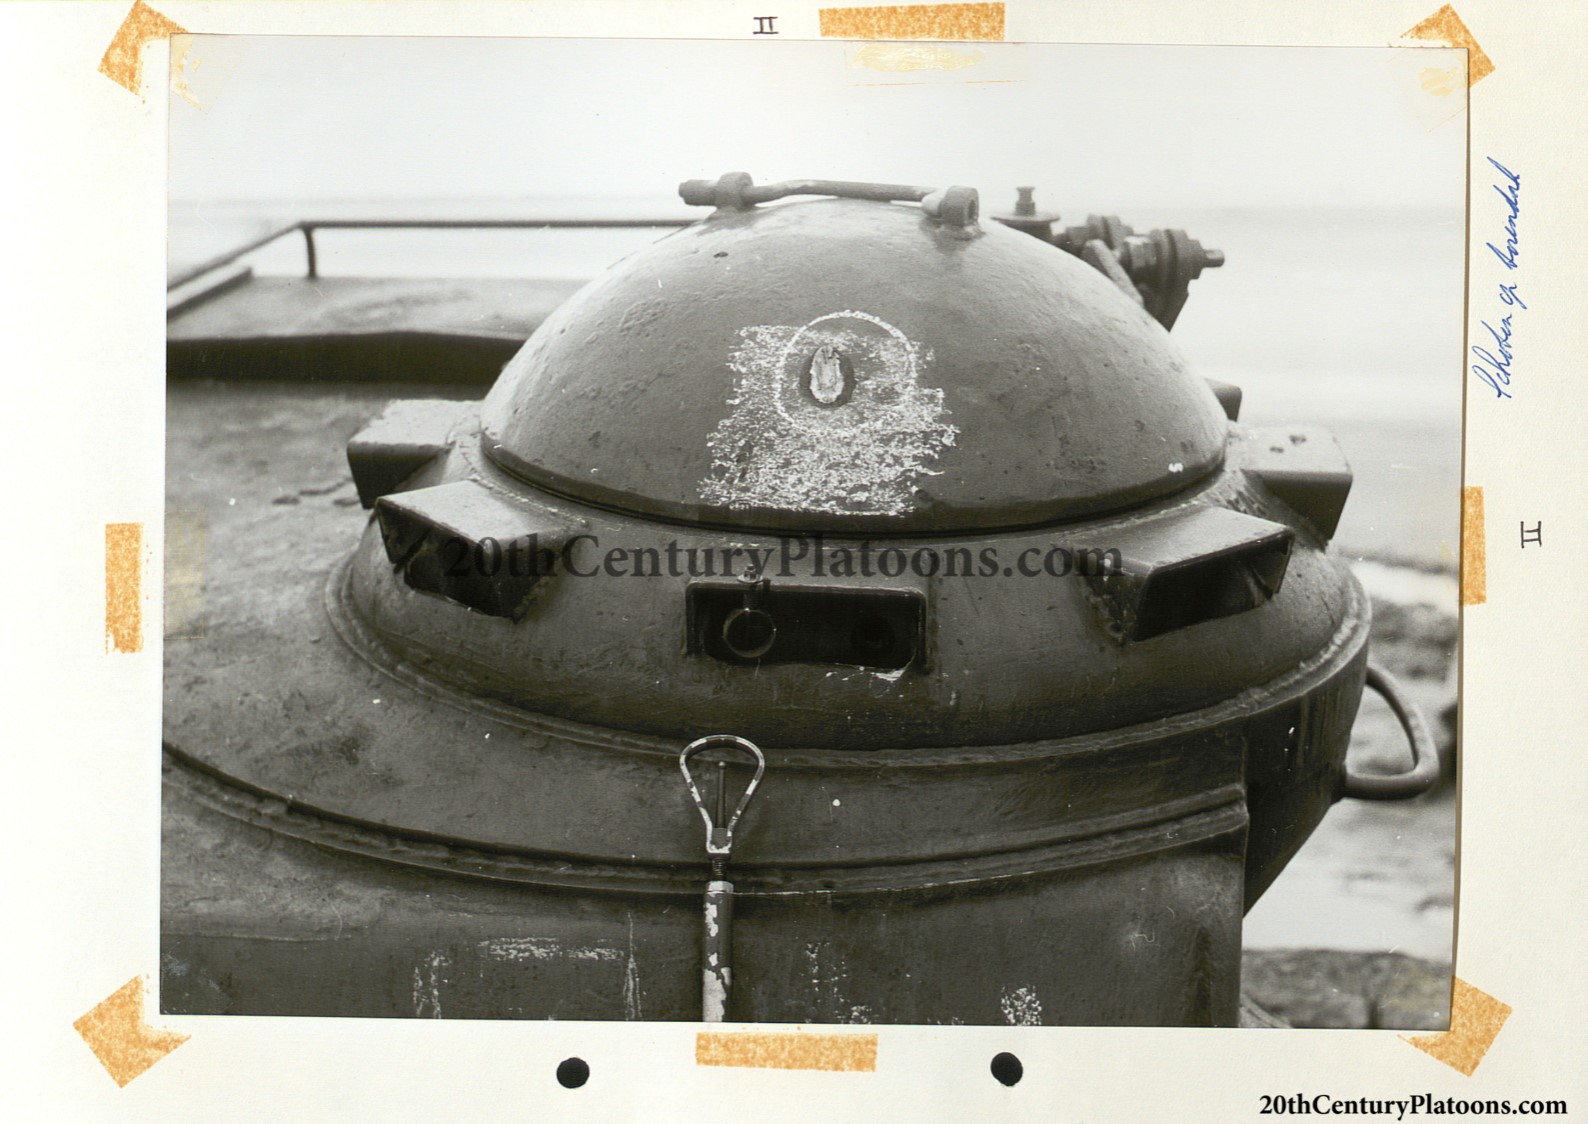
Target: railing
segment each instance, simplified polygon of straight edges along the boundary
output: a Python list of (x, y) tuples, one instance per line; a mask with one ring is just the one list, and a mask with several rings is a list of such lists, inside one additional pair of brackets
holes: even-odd
[(335, 220), (304, 220), (282, 227), (249, 242), (180, 272), (168, 280), (168, 291), (177, 288), (283, 238), (299, 233), (304, 236), (308, 279), (318, 278), (318, 262), (314, 235), (317, 230), (344, 229), (586, 229), (675, 228), (689, 225), (696, 220), (688, 218), (653, 218), (649, 219), (495, 219)]

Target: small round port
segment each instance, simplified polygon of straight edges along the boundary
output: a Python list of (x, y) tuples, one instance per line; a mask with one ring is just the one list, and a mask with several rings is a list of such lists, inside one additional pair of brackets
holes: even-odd
[(737, 657), (748, 660), (763, 657), (776, 641), (777, 629), (774, 619), (763, 610), (745, 607), (731, 611), (724, 620), (721, 631), (722, 642)]

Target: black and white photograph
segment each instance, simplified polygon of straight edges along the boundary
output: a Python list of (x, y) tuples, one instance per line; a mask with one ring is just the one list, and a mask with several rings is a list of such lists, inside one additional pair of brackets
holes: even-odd
[[(159, 1003), (162, 1014), (494, 1020), (1440, 1030), (1449, 1027), (1456, 910), (1458, 623), (1463, 437), (1464, 370), (1468, 162), (1465, 125), (1428, 118), (1392, 48), (247, 35), (195, 36), (183, 46), (192, 92), (169, 102)], [(1431, 53), (1456, 73), (1448, 113), (1465, 108), (1462, 53)]]

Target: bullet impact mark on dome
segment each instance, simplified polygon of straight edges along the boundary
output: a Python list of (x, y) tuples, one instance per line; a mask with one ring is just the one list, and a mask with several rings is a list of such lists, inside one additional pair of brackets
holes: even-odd
[(946, 421), (943, 390), (919, 385), (923, 370), (931, 365), (932, 353), (883, 320), (865, 312), (845, 310), (818, 317), (803, 326), (763, 325), (744, 328), (727, 365), (738, 374), (728, 414), (708, 438), (713, 464), (699, 491), (703, 501), (739, 509), (766, 507), (849, 514), (898, 515), (914, 509), (919, 476), (934, 474), (927, 465), (955, 442), (957, 428)]

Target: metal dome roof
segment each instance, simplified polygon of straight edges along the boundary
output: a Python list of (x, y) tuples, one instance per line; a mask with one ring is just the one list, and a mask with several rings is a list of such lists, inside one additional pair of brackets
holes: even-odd
[(910, 205), (855, 199), (826, 199), (741, 209), (724, 208), (615, 265), (560, 308), (509, 363), (482, 407), (482, 445), (497, 465), (542, 488), (613, 509), (673, 520), (761, 529), (899, 534), (1001, 529), (1080, 519), (1133, 506), (1184, 488), (1216, 470), (1223, 456), (1227, 420), (1213, 393), (1190, 370), (1166, 331), (1103, 275), (1065, 252), (995, 223), (955, 225)]

